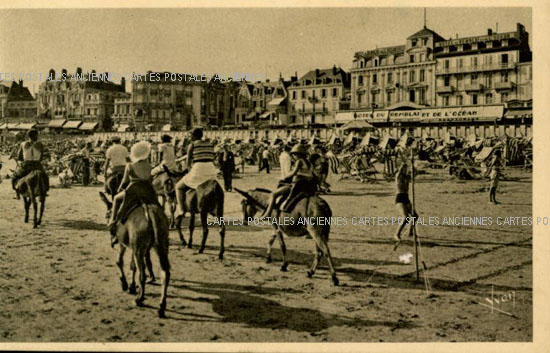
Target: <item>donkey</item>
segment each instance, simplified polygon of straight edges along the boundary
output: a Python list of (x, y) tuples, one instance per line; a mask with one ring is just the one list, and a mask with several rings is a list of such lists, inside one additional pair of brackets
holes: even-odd
[[(288, 236), (295, 236), (310, 235), (315, 242), (315, 252), (313, 262), (310, 268), (307, 272), (307, 276), (311, 278), (316, 271), (319, 262), (322, 256), (326, 255), (333, 284), (338, 287), (339, 282), (334, 267), (332, 258), (328, 244), (328, 240), (330, 231), (330, 224), (317, 225), (307, 224), (308, 225), (297, 224), (299, 219), (309, 219), (313, 218), (317, 219), (323, 217), (329, 218), (333, 215), (330, 207), (325, 200), (315, 195), (306, 197), (298, 201), (290, 212), (285, 212), (278, 209), (276, 217), (288, 217), (288, 219), (295, 219), (293, 223), (288, 225), (278, 224), (273, 225), (275, 232), (269, 240), (266, 257), (266, 262), (270, 263), (272, 260), (271, 256), (272, 246), (275, 240), (278, 239), (281, 247), (283, 265), (281, 267), (281, 271), (286, 271), (288, 266), (286, 258), (286, 247), (283, 236), (283, 233)], [(263, 189), (256, 189), (246, 192), (237, 188), (234, 189), (244, 197), (242, 201), (243, 216), (245, 223), (249, 217), (254, 217), (258, 212), (267, 208), (270, 191)]]
[[(185, 212), (190, 212), (189, 229), (189, 242), (185, 241), (181, 228), (183, 216), (176, 218), (176, 228), (183, 246), (187, 245), (188, 248), (192, 248), (193, 237), (193, 233), (195, 226), (195, 214), (199, 213), (203, 232), (202, 243), (197, 253), (203, 253), (204, 251), (208, 234), (208, 214), (219, 219), (223, 218), (224, 198), (224, 191), (216, 180), (209, 180), (198, 186), (196, 190), (188, 190), (186, 194), (185, 203)], [(225, 230), (224, 222), (219, 222), (220, 246), (219, 259), (222, 260), (225, 252), (224, 246)]]
[[(24, 202), (25, 214), (24, 222), (28, 224), (29, 218), (29, 209), (32, 202), (34, 212), (33, 219), (33, 228), (37, 228), (37, 226), (41, 224), (45, 206), (45, 202), (47, 193), (44, 178), (47, 177), (42, 170), (34, 170), (17, 182), (16, 191), (22, 198)], [(38, 215), (38, 207), (36, 199), (38, 196), (40, 203), (40, 210)]]
[(161, 205), (164, 210), (167, 201), (168, 203), (171, 217), (170, 224), (170, 228), (175, 228), (176, 225), (174, 216), (176, 208), (176, 202), (175, 185), (178, 180), (174, 177), (170, 176), (165, 172), (161, 172), (154, 177), (152, 183), (154, 189), (156, 193), (161, 199)]
[[(136, 294), (136, 286), (135, 282), (136, 266), (139, 273), (139, 277), (140, 285), (135, 302), (137, 306), (143, 306), (143, 302), (145, 298), (145, 293), (146, 275), (145, 271), (147, 267), (152, 275), (152, 266), (149, 255), (151, 248), (154, 248), (158, 256), (161, 270), (162, 286), (162, 291), (158, 313), (159, 318), (165, 318), (167, 288), (170, 280), (170, 266), (168, 258), (169, 242), (169, 235), (168, 220), (162, 209), (158, 205), (142, 204), (130, 212), (125, 223), (118, 222), (117, 226), (116, 233), (120, 247), (117, 265), (120, 271), (120, 279), (123, 292), (129, 289), (129, 294)], [(124, 272), (123, 260), (125, 252), (128, 247), (132, 250), (132, 262), (131, 266), (132, 274), (132, 281), (129, 288)], [(106, 204), (109, 210), (113, 206), (103, 194), (101, 198)]]

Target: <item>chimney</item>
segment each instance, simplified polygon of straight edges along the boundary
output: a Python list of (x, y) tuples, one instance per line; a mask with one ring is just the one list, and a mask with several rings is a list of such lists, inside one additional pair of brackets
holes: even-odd
[(124, 92), (126, 92), (126, 82), (125, 77), (123, 77), (122, 76), (121, 81), (120, 85), (122, 86)]
[(489, 28), (487, 33), (488, 33), (489, 36), (493, 34), (492, 29)]
[(319, 69), (315, 69), (315, 75), (317, 78), (320, 74), (320, 70)]
[(338, 71), (338, 70), (335, 65), (334, 65), (332, 69), (333, 76), (334, 75), (336, 75)]

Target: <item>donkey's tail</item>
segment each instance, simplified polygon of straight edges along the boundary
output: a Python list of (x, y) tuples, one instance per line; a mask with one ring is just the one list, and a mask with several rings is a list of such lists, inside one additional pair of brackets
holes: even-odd
[(153, 244), (158, 253), (159, 257), (163, 257), (163, 256), (168, 254), (169, 243), (168, 234), (168, 227), (167, 220), (163, 218), (161, 212), (162, 212), (158, 206), (144, 204), (143, 206), (145, 210), (145, 215), (149, 223), (153, 230)]

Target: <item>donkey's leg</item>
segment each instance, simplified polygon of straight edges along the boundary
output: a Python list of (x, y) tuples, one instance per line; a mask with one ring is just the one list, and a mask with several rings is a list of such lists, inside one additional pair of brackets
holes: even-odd
[(35, 196), (32, 192), (31, 195), (31, 200), (33, 208), (33, 228), (37, 228), (38, 224), (37, 223), (38, 219), (37, 214), (38, 216), (38, 204)]
[(25, 213), (24, 223), (28, 223), (29, 219), (29, 212), (30, 204), (31, 202), (29, 198), (25, 196), (22, 197), (24, 203)]
[(322, 231), (316, 227), (310, 226), (308, 230), (312, 236), (320, 250), (326, 255), (333, 284), (337, 286), (339, 282), (334, 268), (333, 261), (328, 244), (328, 237), (322, 235)]
[(272, 248), (273, 244), (277, 237), (277, 231), (275, 228), (275, 233), (273, 233), (268, 241), (267, 248), (266, 259), (266, 263), (271, 263), (272, 261), (272, 254), (271, 256)]
[(176, 227), (175, 212), (176, 207), (175, 200), (168, 196), (169, 208), (171, 217), (171, 221), (170, 228), (172, 228), (172, 229)]
[(313, 277), (313, 276), (315, 273), (323, 253), (317, 244), (318, 243), (314, 243), (315, 247), (314, 255), (314, 259), (311, 266), (309, 271), (307, 271), (307, 275), (309, 278)]
[(146, 276), (145, 254), (139, 249), (134, 249), (134, 259), (139, 275), (139, 280), (140, 286), (137, 297), (135, 300), (136, 306), (142, 306), (145, 298), (145, 294)]
[(187, 244), (187, 246), (190, 250), (192, 247), (193, 238), (193, 234), (195, 227), (195, 213), (191, 212), (190, 211), (189, 227), (188, 225), (189, 235), (189, 240)]
[(225, 249), (224, 245), (225, 237), (225, 225), (222, 221), (219, 228), (220, 240), (220, 246), (219, 259), (222, 260), (223, 260)]
[(281, 271), (285, 272), (287, 271), (288, 263), (286, 257), (286, 245), (284, 240), (283, 233), (279, 230), (278, 229), (276, 235), (277, 237), (280, 245), (282, 256), (282, 262)]
[(42, 197), (41, 195), (40, 200), (40, 211), (38, 221), (38, 225), (40, 225), (42, 221), (45, 205), (46, 197)]
[(147, 251), (145, 258), (146, 265), (149, 275), (150, 278), (148, 282), (146, 283), (151, 283), (149, 284), (155, 283), (156, 279), (153, 270), (153, 266), (151, 261), (150, 252), (151, 251)]
[(175, 226), (178, 232), (179, 238), (182, 244), (182, 246), (184, 246), (188, 245), (184, 238), (183, 233), (181, 229), (183, 220), (183, 216), (181, 216), (177, 218), (175, 222), (176, 222)]
[(208, 214), (205, 210), (200, 212), (200, 217), (203, 233), (202, 239), (201, 246), (198, 251), (199, 254), (202, 254), (204, 251), (208, 234), (208, 219), (207, 221)]
[(129, 294), (137, 294), (135, 276), (136, 278), (136, 264), (134, 259), (134, 255), (132, 254), (131, 262), (130, 265), (132, 277), (129, 289)]
[(167, 295), (167, 289), (169, 284), (170, 278), (170, 267), (168, 257), (168, 249), (163, 247), (161, 245), (157, 244), (155, 248), (159, 259), (161, 270), (162, 290), (159, 308), (158, 313), (159, 318), (165, 318), (166, 301)]
[(126, 248), (125, 247), (121, 245), (119, 248), (119, 252), (118, 261), (116, 262), (118, 269), (119, 267), (120, 274), (120, 278), (122, 289), (124, 291), (128, 290), (128, 285), (124, 272), (124, 264), (123, 260)]

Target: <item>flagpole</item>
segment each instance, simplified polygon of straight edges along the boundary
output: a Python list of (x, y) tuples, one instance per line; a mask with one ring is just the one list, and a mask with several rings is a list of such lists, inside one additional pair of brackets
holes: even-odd
[(416, 213), (415, 208), (415, 186), (414, 182), (415, 178), (414, 169), (414, 150), (411, 145), (411, 181), (412, 185), (411, 190), (411, 198), (412, 210), (413, 222), (412, 226), (413, 234), (414, 247), (415, 267), (416, 280), (419, 281), (419, 272), (418, 251), (418, 243), (416, 229), (415, 225), (416, 221), (415, 217)]

